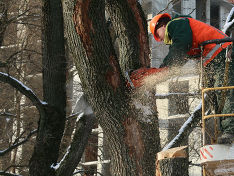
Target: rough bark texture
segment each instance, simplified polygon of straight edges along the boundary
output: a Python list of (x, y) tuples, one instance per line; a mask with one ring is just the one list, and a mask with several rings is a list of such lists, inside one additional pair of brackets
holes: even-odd
[(186, 158), (170, 158), (168, 159), (164, 159), (159, 161), (160, 168), (161, 174), (161, 176), (188, 176), (188, 165), (189, 167), (188, 159)]
[[(69, 50), (68, 44), (70, 40), (67, 33), (68, 29), (72, 24), (73, 30), (74, 28), (74, 24), (72, 20), (72, 14), (74, 5), (74, 1), (67, 0), (63, 0), (62, 3), (63, 9), (64, 27), (65, 47), (65, 51), (68, 65), (67, 66), (68, 69), (67, 74), (67, 84), (66, 88), (67, 96), (67, 116), (68, 116), (72, 115), (72, 111), (74, 99), (73, 96), (74, 96), (73, 91), (74, 93), (74, 78), (73, 59), (74, 55), (70, 51), (72, 50)], [(74, 130), (76, 122), (76, 118), (73, 118), (66, 121), (66, 123), (64, 133), (60, 147), (60, 159), (66, 152), (66, 151), (72, 140), (72, 133)]]
[(33, 154), (30, 160), (29, 167), (30, 175), (33, 176), (45, 176), (43, 175), (53, 176), (55, 175), (55, 171), (51, 168), (52, 164), (56, 163), (57, 161), (59, 149), (60, 141), (62, 136), (61, 129), (61, 117), (60, 113), (57, 112), (57, 110), (51, 107), (47, 107), (46, 109), (45, 107), (45, 114), (40, 114), (40, 118), (37, 138), (36, 141)]
[(62, 5), (60, 1), (52, 0), (45, 0), (43, 10), (43, 30), (44, 38), (42, 43), (43, 47), (43, 88), (44, 100), (49, 104), (45, 106), (45, 114), (40, 114), (40, 118), (38, 128), (38, 133), (34, 150), (32, 157), (30, 161), (30, 176), (36, 176), (55, 175), (54, 171), (51, 167), (51, 165), (57, 162), (59, 152), (59, 148), (64, 129), (65, 122), (66, 116), (66, 93), (65, 89), (66, 79), (66, 64), (64, 44), (63, 15), (62, 17)]
[(130, 69), (136, 69), (143, 66), (150, 66), (150, 61), (149, 56), (150, 52), (148, 42), (147, 25), (145, 17), (140, 5), (137, 1), (133, 0), (106, 0), (106, 9), (109, 17), (113, 26), (114, 31), (119, 48), (119, 60), (120, 66), (123, 72)]
[(2, 46), (5, 32), (8, 24), (8, 19), (7, 15), (8, 11), (8, 2), (6, 0), (2, 0), (4, 1), (1, 1), (0, 8), (0, 15), (1, 13), (0, 20), (0, 46)]
[[(111, 173), (118, 176), (155, 175), (155, 162), (154, 157), (159, 150), (159, 138), (157, 118), (156, 117), (149, 123), (139, 120), (143, 114), (141, 113), (133, 107), (129, 106), (129, 93), (126, 88), (124, 79), (122, 76), (118, 58), (115, 53), (105, 20), (105, 15), (104, 0), (77, 0), (76, 2), (74, 16), (75, 28), (80, 40), (78, 55), (75, 60), (76, 66), (77, 67), (82, 84), (83, 89), (95, 113), (107, 139), (109, 145), (111, 160)], [(131, 16), (126, 17), (125, 22), (130, 21), (126, 19), (134, 19), (132, 11)], [(127, 43), (125, 40), (127, 49), (129, 45), (134, 45), (134, 42)], [(140, 54), (139, 50), (135, 54), (138, 59)], [(135, 39), (136, 44), (139, 46), (139, 40)], [(123, 59), (127, 60), (131, 58), (127, 56)], [(128, 3), (127, 7), (126, 9), (131, 9)], [(123, 34), (128, 31), (122, 30)], [(121, 13), (127, 13), (125, 10)], [(133, 1), (136, 5), (136, 1)]]
[[(92, 115), (85, 115), (78, 123), (76, 127), (75, 137), (72, 140), (71, 146), (74, 146), (69, 149), (69, 151), (70, 151), (63, 162), (61, 163), (61, 167), (57, 170), (57, 175), (63, 176), (65, 172), (67, 176), (72, 175), (73, 172), (77, 166), (78, 162), (79, 163), (89, 136), (91, 134), (91, 130), (95, 120), (92, 113)], [(80, 38), (77, 34), (75, 30), (73, 19), (72, 20), (74, 5), (75, 5), (75, 1), (65, 0), (62, 2), (63, 4), (64, 28), (65, 32), (65, 38), (68, 45), (69, 52), (71, 57), (74, 59), (76, 58), (84, 53), (82, 45), (80, 42)], [(64, 133), (64, 135), (71, 136), (72, 134), (72, 130), (67, 129)], [(87, 103), (84, 95), (83, 94), (84, 101)], [(68, 128), (73, 129), (71, 123), (71, 126), (66, 128)], [(80, 102), (81, 100), (83, 98), (80, 98)], [(68, 144), (65, 145), (68, 146)], [(81, 47), (76, 47), (79, 46)]]
[(83, 152), (88, 141), (88, 139), (90, 135), (94, 124), (94, 120), (95, 118), (93, 114), (89, 115), (84, 115), (77, 123), (75, 132), (72, 143), (71, 144), (67, 154), (56, 173), (57, 176), (72, 176), (74, 171), (76, 168), (83, 154)]

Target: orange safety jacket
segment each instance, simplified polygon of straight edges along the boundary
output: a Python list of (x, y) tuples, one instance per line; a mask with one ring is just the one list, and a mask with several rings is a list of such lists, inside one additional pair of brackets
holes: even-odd
[(233, 43), (232, 42), (228, 42), (221, 44), (214, 44), (216, 43), (205, 45), (203, 49), (203, 52), (201, 53), (201, 49), (199, 45), (200, 44), (203, 42), (208, 40), (221, 39), (228, 37), (226, 34), (216, 28), (209, 25), (200, 21), (196, 20), (192, 18), (188, 18), (193, 35), (193, 39), (192, 46), (190, 50), (187, 54), (191, 56), (199, 55), (202, 54), (203, 58), (204, 58), (203, 63), (204, 67), (205, 66), (213, 59), (225, 48), (229, 45)]

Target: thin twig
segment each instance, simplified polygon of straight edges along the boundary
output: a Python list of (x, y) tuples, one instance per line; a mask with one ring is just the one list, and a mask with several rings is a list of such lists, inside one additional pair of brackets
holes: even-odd
[(2, 151), (0, 151), (0, 156), (2, 156), (6, 154), (7, 153), (8, 153), (19, 146), (25, 143), (29, 140), (32, 135), (37, 133), (37, 130), (32, 130), (34, 131), (31, 131), (25, 139), (20, 142), (14, 143), (16, 144), (12, 145), (6, 149)]

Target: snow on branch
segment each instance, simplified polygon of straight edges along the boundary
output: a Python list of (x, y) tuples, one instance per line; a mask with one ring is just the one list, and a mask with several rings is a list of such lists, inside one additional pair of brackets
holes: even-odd
[(0, 113), (0, 116), (6, 117), (4, 116), (11, 117), (16, 117), (16, 115), (8, 112), (3, 111), (5, 112)]
[[(175, 136), (171, 142), (164, 147), (162, 151), (164, 151), (174, 147), (178, 146), (179, 143), (183, 141), (185, 137), (187, 137), (188, 133), (189, 135), (190, 133), (196, 125), (201, 119), (202, 113), (202, 100), (197, 107), (195, 109), (189, 118), (185, 122), (179, 130), (177, 136)], [(208, 99), (208, 97), (206, 94), (204, 97), (204, 103), (207, 103)], [(206, 107), (205, 110), (206, 112), (208, 109), (208, 107)]]
[(47, 104), (47, 103), (40, 100), (31, 89), (26, 86), (21, 82), (15, 78), (11, 76), (8, 74), (1, 72), (0, 73), (0, 82), (2, 82), (10, 84), (10, 85), (18, 90), (24, 95), (32, 101), (33, 105), (35, 105), (39, 111), (41, 113), (43, 110), (43, 105)]
[(63, 157), (60, 161), (59, 163), (54, 163), (51, 165), (51, 169), (52, 168), (56, 170), (60, 167), (61, 163), (65, 161), (64, 160), (67, 156), (69, 154), (71, 146), (68, 146), (67, 150), (66, 151), (66, 152)]
[(19, 139), (19, 138), (16, 139), (13, 145), (12, 145), (6, 149), (1, 151), (0, 152), (0, 156), (2, 156), (9, 152), (10, 152), (14, 149), (23, 144), (27, 142), (33, 134), (37, 133), (37, 130), (32, 130), (34, 131), (31, 131), (25, 139), (19, 142), (18, 143)]
[(78, 118), (79, 119), (81, 114), (82, 115), (84, 114), (82, 113), (79, 112), (72, 114), (65, 119), (68, 120), (75, 118), (77, 119)]
[(229, 15), (228, 15), (225, 23), (222, 30), (225, 34), (229, 28), (234, 24), (234, 7), (233, 7), (230, 12)]
[(74, 135), (71, 144), (68, 148), (66, 153), (59, 163), (55, 163), (50, 167), (56, 170), (58, 176), (68, 175), (72, 175), (73, 172), (76, 168), (82, 156), (89, 137), (92, 132), (93, 126), (96, 118), (94, 114), (89, 114), (81, 113), (77, 119), (79, 119), (76, 123), (76, 125)]
[(179, 132), (170, 143), (165, 146), (162, 151), (164, 151), (174, 147), (181, 141), (182, 141), (185, 136), (187, 131), (194, 129), (190, 127), (195, 124), (199, 121), (200, 121), (201, 117), (202, 102), (200, 102), (200, 103), (196, 108), (189, 118), (187, 120), (182, 126), (179, 130)]

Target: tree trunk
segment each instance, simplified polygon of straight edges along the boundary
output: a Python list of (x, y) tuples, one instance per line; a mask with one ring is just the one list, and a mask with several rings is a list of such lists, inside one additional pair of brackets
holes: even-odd
[[(69, 54), (69, 51), (67, 45), (67, 41), (65, 46), (67, 62), (68, 63), (67, 68), (70, 70), (67, 70), (66, 93), (67, 95), (66, 116), (69, 117), (71, 116), (73, 112), (72, 111), (74, 99), (73, 96), (74, 87), (73, 86), (74, 76), (73, 65), (71, 54)], [(74, 118), (67, 118), (64, 131), (63, 136), (60, 147), (60, 151), (59, 158), (60, 159), (63, 157), (67, 150), (72, 140), (72, 134), (75, 128), (76, 120), (75, 116)], [(64, 25), (66, 25), (66, 20), (64, 20)]]
[(164, 159), (159, 161), (160, 168), (161, 174), (161, 176), (188, 176), (188, 169), (189, 165), (188, 160), (187, 158), (167, 158), (169, 159)]
[(144, 13), (139, 3), (134, 0), (106, 0), (106, 10), (108, 14), (112, 24), (118, 45), (119, 51), (119, 60), (120, 66), (124, 74), (126, 70), (132, 69), (136, 69), (143, 66), (150, 66), (150, 60), (149, 55), (150, 53), (147, 29), (147, 24)]
[(6, 29), (8, 25), (8, 15), (7, 17), (8, 9), (8, 2), (6, 0), (2, 0), (4, 1), (1, 1), (0, 10), (0, 15), (1, 13), (0, 20), (0, 46), (2, 46), (4, 38), (4, 36)]
[[(80, 50), (76, 53), (80, 54), (75, 58), (75, 62), (82, 84), (82, 86), (87, 98), (93, 109), (103, 130), (105, 136), (108, 142), (111, 159), (111, 170), (112, 174), (118, 176), (155, 175), (155, 156), (159, 149), (158, 119), (155, 117), (148, 123), (141, 119), (148, 118), (140, 110), (136, 110), (134, 106), (130, 106), (129, 92), (126, 88), (125, 81), (121, 73), (117, 57), (106, 25), (105, 16), (104, 0), (76, 0), (74, 19), (76, 31), (79, 37), (78, 47)], [(140, 52), (136, 52), (135, 54), (139, 57)], [(139, 44), (139, 40), (136, 39), (135, 41)], [(135, 0), (131, 3), (136, 4)], [(128, 60), (127, 55), (124, 59)], [(134, 45), (134, 43), (130, 43), (129, 45)]]
[(40, 118), (38, 128), (38, 132), (33, 154), (30, 163), (30, 176), (36, 176), (55, 175), (55, 171), (50, 167), (57, 162), (59, 151), (60, 144), (64, 129), (66, 116), (66, 87), (65, 89), (66, 81), (66, 64), (64, 44), (63, 16), (62, 11), (62, 6), (61, 1), (51, 0), (45, 0), (43, 10), (43, 35), (44, 39), (42, 40), (43, 52), (43, 88), (44, 100), (49, 104), (44, 106), (44, 114), (40, 114)]
[(95, 118), (93, 114), (89, 114), (91, 115), (85, 115), (77, 122), (76, 129), (73, 139), (67, 154), (64, 158), (64, 160), (57, 171), (56, 176), (72, 176), (74, 171), (76, 168), (83, 154), (83, 152), (88, 141), (88, 139), (92, 131), (93, 126), (94, 124), (94, 120)]

